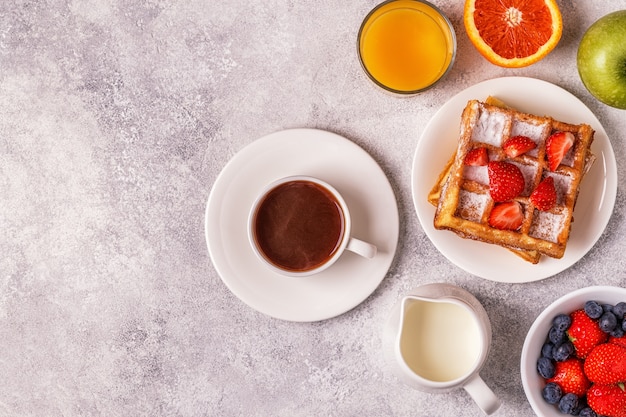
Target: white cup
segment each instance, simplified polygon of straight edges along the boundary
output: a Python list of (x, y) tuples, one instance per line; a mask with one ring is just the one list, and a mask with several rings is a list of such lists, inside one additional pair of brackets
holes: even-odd
[(269, 267), (280, 274), (297, 277), (312, 275), (323, 271), (335, 263), (346, 249), (365, 258), (373, 258), (377, 252), (376, 246), (351, 236), (351, 216), (347, 205), (339, 192), (329, 184), (314, 177), (299, 175), (282, 178), (272, 182), (261, 191), (253, 204), (248, 217), (248, 235), (251, 246), (256, 255)]
[(484, 413), (490, 415), (500, 407), (501, 402), (480, 376), (479, 372), (488, 356), (491, 340), (491, 327), (489, 319), (483, 307), (475, 297), (460, 287), (442, 283), (423, 285), (415, 289), (400, 300), (393, 309), (385, 329), (384, 338), (384, 352), (389, 365), (394, 373), (401, 381), (417, 390), (434, 393), (442, 393), (462, 388), (469, 394)]

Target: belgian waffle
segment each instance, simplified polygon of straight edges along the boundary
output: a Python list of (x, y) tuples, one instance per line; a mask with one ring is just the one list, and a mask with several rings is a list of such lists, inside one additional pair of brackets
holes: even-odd
[[(548, 117), (541, 117), (471, 99), (463, 111), (458, 145), (455, 154), (444, 169), (428, 198), (430, 202), (437, 205), (434, 222), (434, 228), (452, 230), (462, 237), (500, 245), (509, 249), (529, 262), (537, 263), (542, 254), (557, 258), (563, 256), (569, 236), (573, 213), (581, 181), (594, 159), (590, 149), (594, 133), (590, 126), (585, 124), (574, 125), (558, 121)], [(487, 147), (490, 160), (507, 161), (519, 167), (524, 177), (525, 187), (521, 194), (515, 198), (523, 207), (524, 219), (520, 228), (516, 231), (495, 229), (489, 225), (488, 220), (495, 203), (489, 193), (489, 181), (486, 166), (476, 167), (466, 166), (462, 163), (466, 155), (472, 148)], [(555, 171), (548, 170), (546, 158), (546, 140), (553, 133), (558, 131), (571, 132), (575, 138), (574, 144)], [(557, 205), (548, 211), (538, 211), (528, 197), (545, 176), (553, 177), (557, 195)], [(527, 136), (537, 144), (536, 148), (515, 158), (507, 157), (501, 146), (508, 138), (517, 135)]]

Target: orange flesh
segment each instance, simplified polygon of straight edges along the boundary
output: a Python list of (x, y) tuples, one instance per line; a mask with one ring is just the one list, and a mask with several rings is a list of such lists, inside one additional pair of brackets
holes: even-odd
[(475, 0), (474, 20), (481, 37), (498, 55), (507, 59), (522, 58), (535, 54), (550, 38), (553, 31), (550, 11), (543, 0)]

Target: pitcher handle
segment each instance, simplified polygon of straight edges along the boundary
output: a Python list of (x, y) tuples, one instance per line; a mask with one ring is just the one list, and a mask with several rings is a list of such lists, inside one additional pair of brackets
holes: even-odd
[(490, 415), (497, 411), (501, 405), (501, 402), (491, 389), (486, 384), (480, 376), (476, 374), (467, 381), (463, 388), (465, 389), (479, 407), (486, 415)]

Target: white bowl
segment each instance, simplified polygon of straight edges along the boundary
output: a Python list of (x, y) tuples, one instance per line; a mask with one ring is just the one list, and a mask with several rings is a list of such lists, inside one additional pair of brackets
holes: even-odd
[(538, 417), (565, 417), (555, 405), (548, 404), (542, 397), (542, 390), (545, 384), (543, 378), (537, 373), (536, 366), (537, 360), (540, 356), (542, 347), (545, 342), (554, 317), (561, 313), (568, 314), (575, 310), (583, 307), (586, 301), (595, 300), (601, 303), (616, 304), (621, 301), (626, 301), (626, 288), (610, 286), (591, 286), (574, 291), (558, 299), (548, 306), (536, 319), (528, 331), (522, 350), (520, 367), (523, 386), (528, 400)]

